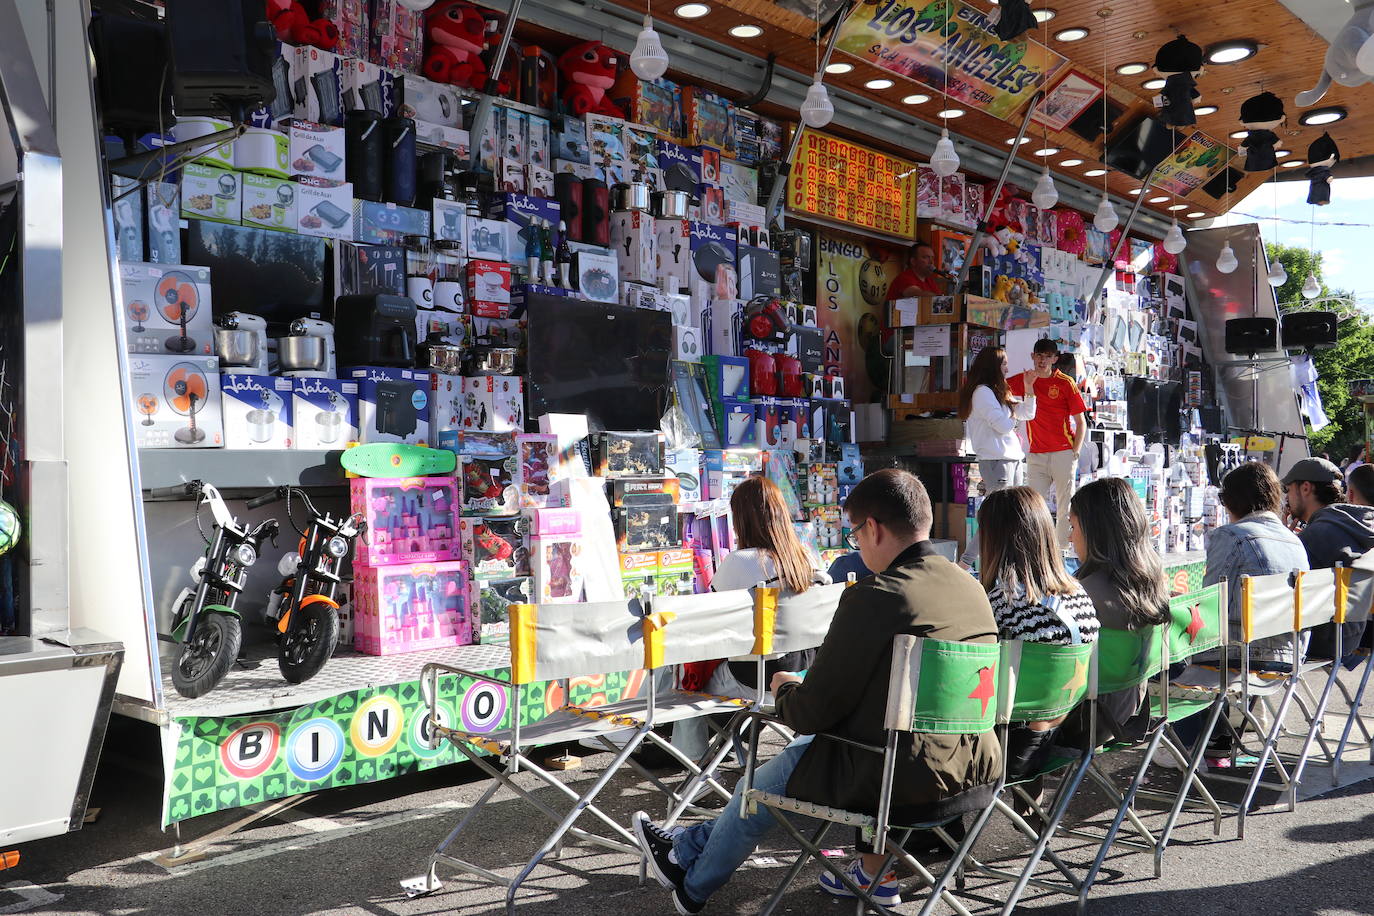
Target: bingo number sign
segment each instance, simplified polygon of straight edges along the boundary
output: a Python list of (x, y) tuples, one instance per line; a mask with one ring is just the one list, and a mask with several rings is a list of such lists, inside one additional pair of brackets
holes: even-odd
[(789, 178), (788, 205), (793, 212), (810, 215), (837, 223), (854, 226), (902, 239), (914, 239), (916, 227), (917, 163), (884, 154), (860, 145), (806, 128), (803, 133)]

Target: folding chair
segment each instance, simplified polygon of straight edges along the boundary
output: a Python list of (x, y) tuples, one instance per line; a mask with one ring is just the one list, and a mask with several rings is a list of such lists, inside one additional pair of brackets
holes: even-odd
[[(747, 589), (673, 599), (659, 598), (657, 606), (644, 607), (639, 600), (596, 603), (511, 606), (510, 681), (437, 663), (425, 664), (420, 680), (435, 740), (449, 740), (493, 781), (431, 855), (425, 874), (401, 883), (411, 897), (440, 889), (437, 871), (439, 863), (507, 887), (506, 910), (513, 913), (516, 891), (545, 857), (559, 849), (566, 835), (638, 857), (640, 851), (632, 833), (595, 805), (597, 796), (647, 737), (656, 722), (736, 708), (730, 703), (675, 697), (660, 709), (655, 672), (677, 662), (715, 657), (719, 646), (743, 650), (752, 645), (753, 597)], [(502, 786), (510, 790), (557, 825), (513, 879), (446, 852)], [(642, 667), (650, 669), (645, 696), (593, 708), (567, 705), (531, 725), (520, 724), (523, 691), (550, 681)], [(535, 748), (604, 735), (629, 729), (625, 744), (613, 747), (614, 759), (580, 795), (533, 757)], [(456, 697), (441, 703), (441, 694), (455, 692), (459, 678), (469, 678), (498, 691), (507, 714), (486, 718), (488, 725), (476, 728), (465, 714), (454, 723), (448, 710), (463, 706)], [(559, 811), (513, 780), (520, 771), (531, 773), (572, 803), (566, 811)], [(597, 819), (610, 835), (591, 832), (575, 825), (585, 813)], [(684, 648), (669, 650), (665, 632), (671, 627), (677, 635), (671, 642)]]
[[(843, 869), (820, 853), (820, 843), (835, 824), (858, 827), (887, 858), (878, 874), (884, 874), (895, 859), (901, 859), (928, 883), (931, 894), (919, 914), (927, 916), (941, 899), (961, 916), (969, 916), (968, 910), (945, 887), (963, 862), (989, 815), (1005, 777), (992, 784), (971, 788), (921, 812), (893, 811), (892, 801), (897, 749), (901, 733), (984, 736), (994, 731), (1001, 703), (998, 688), (1001, 648), (998, 644), (947, 642), (902, 635), (895, 638), (885, 720), (885, 746), (867, 745), (834, 736), (817, 735), (815, 740), (837, 740), (882, 757), (883, 765), (877, 813), (853, 812), (750, 788), (757, 751), (757, 729), (753, 734), (744, 780), (742, 815), (765, 805), (803, 849), (760, 914), (771, 914), (808, 859), (814, 857), (856, 896), (859, 913), (866, 905), (882, 911), (867, 889), (858, 886)], [(901, 847), (914, 829), (932, 829), (956, 850), (939, 878)], [(943, 828), (954, 819), (975, 812), (975, 823), (961, 843), (954, 843)], [(808, 838), (791, 819), (792, 815), (823, 820), (823, 824)], [(741, 718), (768, 718), (756, 710)]]

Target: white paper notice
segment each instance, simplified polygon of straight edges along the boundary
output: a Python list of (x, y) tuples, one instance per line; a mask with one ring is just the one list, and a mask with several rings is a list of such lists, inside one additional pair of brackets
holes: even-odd
[(938, 357), (948, 356), (950, 352), (950, 337), (948, 324), (932, 327), (918, 327), (913, 330), (912, 345), (911, 351), (915, 356)]

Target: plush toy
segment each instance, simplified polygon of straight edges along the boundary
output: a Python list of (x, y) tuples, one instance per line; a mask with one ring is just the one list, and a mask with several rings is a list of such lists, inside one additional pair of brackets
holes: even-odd
[(1356, 87), (1374, 79), (1374, 0), (1352, 0), (1350, 17), (1331, 40), (1325, 56), (1322, 73), (1316, 86), (1312, 89), (1300, 93), (1294, 98), (1299, 108), (1314, 105), (1324, 97), (1333, 82), (1346, 87)]
[(1240, 108), (1240, 121), (1250, 132), (1241, 145), (1246, 151), (1246, 160), (1244, 166), (1246, 172), (1268, 171), (1276, 168), (1275, 146), (1279, 138), (1273, 129), (1283, 122), (1285, 115), (1283, 103), (1275, 94), (1266, 91), (1245, 100)]
[(563, 83), (563, 98), (569, 110), (578, 117), (591, 113), (620, 118), (625, 118), (624, 112), (607, 98), (607, 91), (613, 84), (618, 71), (616, 52), (597, 41), (589, 41), (575, 45), (560, 56), (558, 63)]
[(1005, 0), (992, 11), (989, 18), (995, 27), (994, 31), (1001, 40), (1011, 42), (1036, 25), (1033, 13), (1026, 0)]
[(1331, 169), (1340, 159), (1340, 153), (1334, 141), (1327, 132), (1322, 135), (1308, 147), (1308, 167), (1306, 174), (1310, 182), (1307, 203), (1322, 206), (1330, 204)]
[(1192, 102), (1201, 96), (1196, 89), (1196, 76), (1202, 71), (1203, 55), (1201, 47), (1187, 40), (1185, 36), (1179, 35), (1176, 39), (1161, 46), (1157, 52), (1154, 67), (1155, 71), (1165, 79), (1165, 84), (1156, 100), (1156, 104), (1160, 109), (1160, 121), (1167, 126), (1181, 127), (1197, 124)]
[(1004, 275), (996, 276), (994, 288), (990, 297), (995, 301), (1006, 303), (1010, 302), (1010, 298), (1012, 287), (1012, 282), (1010, 278)]
[(280, 40), (291, 44), (313, 46), (325, 51), (333, 51), (339, 44), (339, 33), (335, 24), (325, 18), (311, 19), (303, 5), (295, 0), (267, 0), (266, 14)]
[(487, 46), (487, 22), (476, 7), (461, 0), (441, 0), (425, 13), (425, 26), (427, 38), (423, 69), (425, 77), (435, 82), (446, 83), (468, 88), (484, 89), (488, 71), (480, 56)]

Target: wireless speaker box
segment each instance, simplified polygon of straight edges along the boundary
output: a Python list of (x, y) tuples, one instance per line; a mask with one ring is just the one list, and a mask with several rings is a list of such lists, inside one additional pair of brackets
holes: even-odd
[(355, 199), (381, 201), (383, 191), (383, 161), (384, 139), (381, 116), (374, 112), (366, 109), (349, 111), (345, 117), (345, 157), (347, 178), (353, 185)]
[(384, 175), (384, 198), (389, 202), (408, 207), (414, 204), (417, 191), (416, 166), (416, 147), (415, 122), (409, 117), (392, 117), (382, 120)]

